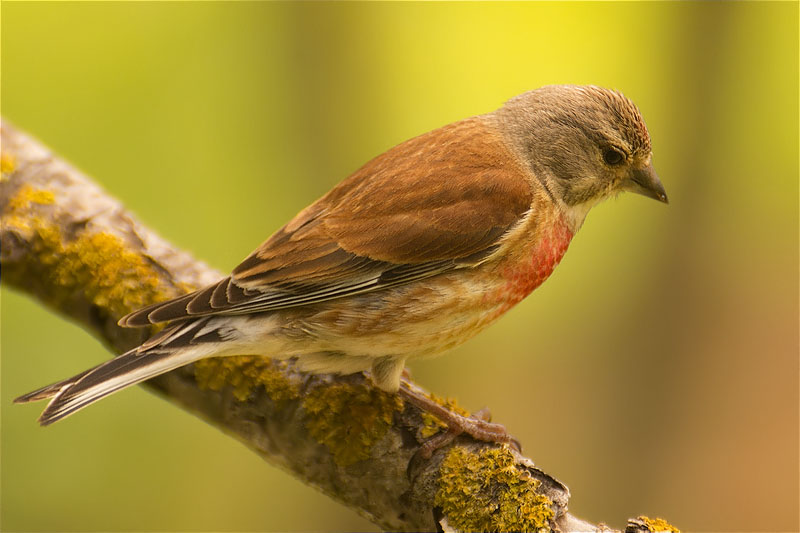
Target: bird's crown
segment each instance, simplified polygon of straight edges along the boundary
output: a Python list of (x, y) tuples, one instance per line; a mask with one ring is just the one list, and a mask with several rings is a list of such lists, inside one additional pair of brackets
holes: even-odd
[(512, 113), (532, 113), (559, 124), (580, 129), (590, 137), (609, 136), (604, 130), (614, 128), (617, 134), (623, 138), (633, 153), (647, 154), (651, 151), (650, 136), (641, 114), (635, 104), (620, 92), (593, 85), (550, 85), (524, 93), (508, 101), (504, 107)]

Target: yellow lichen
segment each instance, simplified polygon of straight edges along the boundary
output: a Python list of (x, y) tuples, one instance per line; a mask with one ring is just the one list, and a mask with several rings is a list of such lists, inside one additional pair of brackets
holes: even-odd
[(38, 237), (33, 242), (33, 258), (41, 265), (49, 267), (49, 280), (57, 287), (64, 289), (61, 296), (66, 297), (76, 290), (82, 291), (94, 305), (107, 310), (113, 315), (120, 316), (145, 305), (171, 297), (163, 290), (158, 273), (138, 254), (130, 251), (127, 245), (118, 237), (109, 233), (99, 232), (95, 233), (87, 232), (68, 242), (64, 240), (58, 227), (33, 219), (33, 229)]
[(461, 447), (455, 447), (450, 451), (440, 467), (439, 487), (434, 501), (442, 510), (451, 526), (461, 531), (550, 531), (554, 514), (551, 500), (537, 491), (541, 483), (526, 470), (516, 466), (514, 456), (507, 447), (484, 449), (476, 454)]
[[(422, 439), (427, 439), (439, 432), (448, 428), (446, 424), (435, 416), (427, 412), (421, 411), (422, 426), (419, 431), (419, 437)], [(452, 411), (466, 417), (471, 416), (471, 413), (459, 406), (454, 398), (442, 398), (433, 394), (429, 394), (430, 399)]]
[(680, 533), (680, 530), (663, 519), (659, 518), (652, 519), (645, 516), (641, 516), (637, 518), (644, 523), (650, 532), (657, 533), (665, 532), (674, 533)]
[(325, 446), (331, 451), (337, 464), (346, 466), (368, 458), (373, 445), (383, 437), (392, 425), (394, 412), (402, 409), (402, 402), (397, 395), (391, 395), (363, 384), (354, 385), (337, 383), (312, 389), (303, 401), (303, 406), (309, 417), (306, 425), (312, 437)]
[(0, 154), (0, 172), (4, 177), (14, 171), (16, 167), (16, 160), (13, 154), (5, 153)]
[(16, 193), (9, 201), (6, 209), (10, 211), (17, 211), (25, 209), (29, 207), (31, 203), (47, 205), (55, 203), (55, 197), (52, 192), (35, 188), (29, 185), (25, 185), (19, 189)]
[(425, 412), (421, 412), (422, 426), (419, 431), (419, 437), (422, 439), (428, 439), (440, 431), (447, 429), (447, 425), (432, 414)]
[(25, 235), (30, 244), (25, 263), (13, 267), (19, 269), (35, 269), (39, 271), (38, 278), (46, 281), (51, 304), (58, 306), (68, 301), (78, 292), (82, 293), (96, 306), (106, 311), (113, 316), (121, 316), (137, 308), (174, 296), (174, 291), (169, 290), (163, 285), (159, 274), (143, 256), (131, 250), (129, 245), (120, 237), (88, 226), (67, 237), (59, 226), (39, 214), (35, 206), (54, 203), (55, 197), (52, 192), (25, 185), (8, 202), (2, 216), (2, 224)]
[(200, 388), (218, 391), (227, 385), (233, 386), (233, 395), (240, 401), (246, 401), (256, 387), (263, 385), (268, 395), (277, 406), (286, 401), (299, 398), (299, 391), (298, 386), (287, 379), (281, 371), (287, 364), (282, 361), (278, 361), (258, 356), (235, 356), (206, 359), (196, 362), (194, 366), (195, 378)]

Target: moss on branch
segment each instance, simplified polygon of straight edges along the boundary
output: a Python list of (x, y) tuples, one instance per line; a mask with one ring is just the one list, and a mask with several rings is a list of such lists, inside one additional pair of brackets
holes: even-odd
[(119, 237), (109, 232), (97, 231), (90, 227), (76, 229), (68, 236), (62, 227), (39, 214), (40, 207), (54, 204), (57, 200), (55, 192), (24, 185), (9, 199), (2, 214), (2, 223), (6, 231), (13, 231), (24, 236), (28, 246), (24, 259), (16, 264), (12, 272), (29, 275), (31, 270), (36, 271), (40, 280), (45, 280), (49, 290), (51, 304), (58, 307), (73, 299), (76, 293), (81, 293), (94, 305), (107, 311), (114, 316), (120, 317), (130, 311), (148, 304), (163, 300), (173, 295), (161, 281), (160, 273), (144, 260), (141, 255), (130, 250), (130, 246)]
[(309, 418), (306, 425), (312, 437), (331, 451), (337, 464), (347, 466), (368, 458), (373, 445), (382, 439), (393, 425), (395, 412), (403, 411), (403, 403), (399, 396), (389, 394), (363, 383), (334, 383), (327, 386), (317, 387), (311, 390), (303, 399), (303, 406)]
[(452, 448), (441, 465), (439, 488), (435, 497), (436, 504), (440, 506), (450, 525), (461, 531), (550, 531), (555, 517), (552, 501), (539, 491), (541, 484), (527, 470), (520, 468), (512, 452), (504, 446), (499, 448), (483, 448), (476, 453), (461, 447)]
[(201, 389), (219, 391), (225, 386), (231, 386), (234, 397), (241, 402), (248, 400), (257, 387), (263, 386), (265, 392), (279, 409), (286, 401), (298, 399), (300, 395), (299, 385), (285, 374), (287, 363), (258, 356), (235, 356), (226, 357), (211, 358), (198, 361), (194, 364), (195, 378)]

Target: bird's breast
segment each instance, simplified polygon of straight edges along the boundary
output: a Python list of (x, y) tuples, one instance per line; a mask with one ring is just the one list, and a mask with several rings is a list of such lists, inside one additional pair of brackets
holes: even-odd
[(559, 213), (537, 219), (532, 222), (514, 247), (514, 252), (496, 266), (501, 280), (497, 288), (486, 296), (491, 303), (497, 304), (496, 313), (501, 315), (526, 297), (549, 277), (564, 255), (571, 241), (573, 235), (563, 217)]

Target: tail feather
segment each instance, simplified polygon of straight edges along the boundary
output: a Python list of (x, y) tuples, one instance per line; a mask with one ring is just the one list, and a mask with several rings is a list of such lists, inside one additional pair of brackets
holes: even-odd
[(208, 352), (190, 348), (175, 352), (171, 351), (140, 353), (134, 350), (127, 352), (76, 377), (65, 386), (57, 390), (53, 398), (43, 412), (39, 419), (40, 425), (45, 426), (64, 418), (110, 394), (192, 362), (203, 356)]
[(25, 403), (37, 401), (50, 398), (57, 395), (61, 390), (71, 385), (91, 371), (93, 369), (90, 369), (75, 376), (46, 386), (18, 397), (13, 400), (14, 403)]
[(16, 398), (15, 404), (52, 398), (39, 419), (40, 424), (45, 426), (64, 418), (112, 393), (211, 355), (220, 338), (215, 328), (206, 331), (207, 319), (190, 322), (178, 323), (164, 330), (142, 345), (77, 375)]

